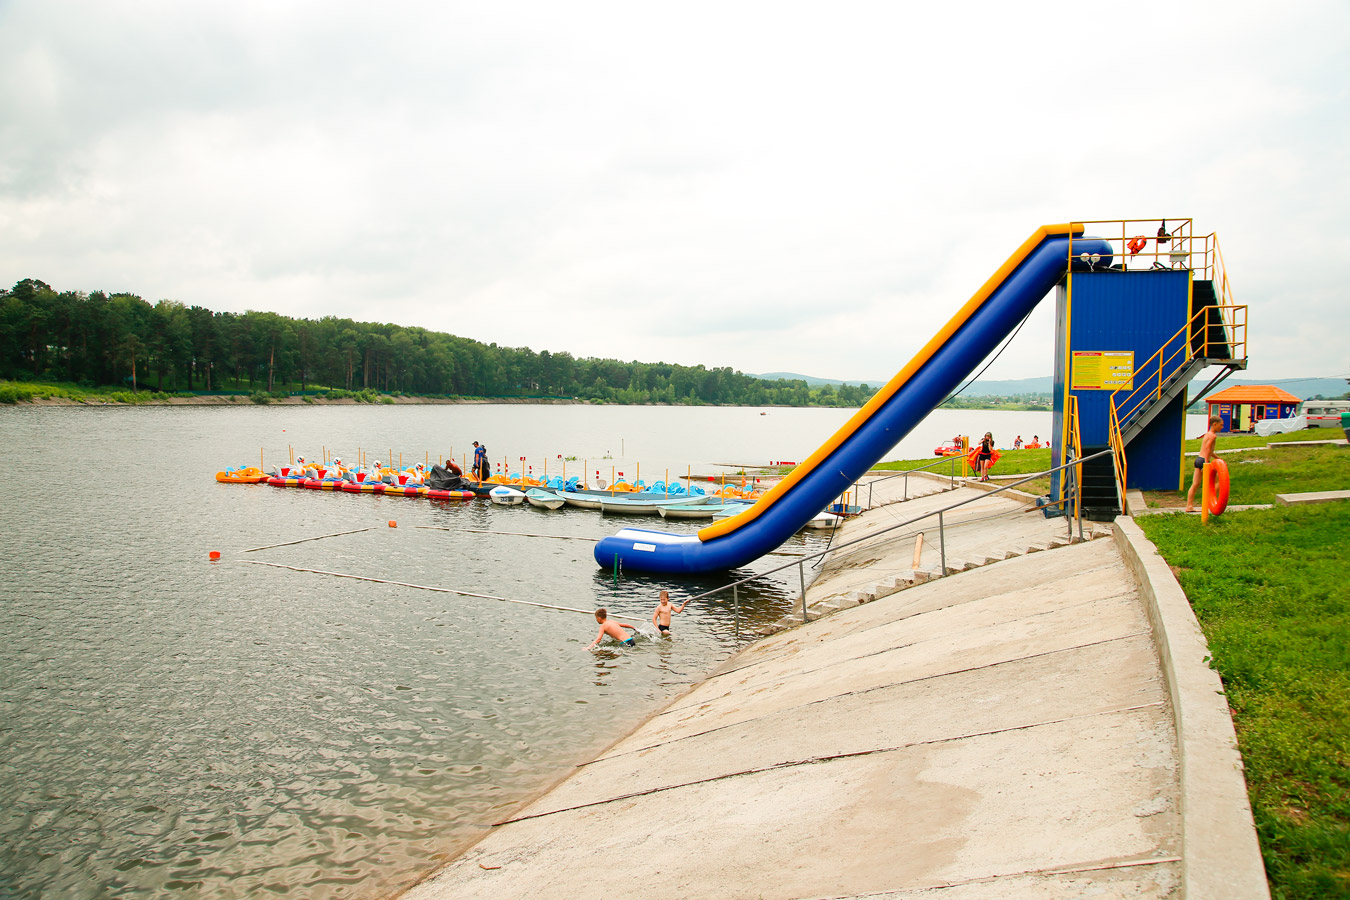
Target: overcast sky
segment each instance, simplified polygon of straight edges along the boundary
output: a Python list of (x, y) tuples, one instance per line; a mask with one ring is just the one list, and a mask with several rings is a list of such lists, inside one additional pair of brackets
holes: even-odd
[[(1218, 232), (1238, 301), (1251, 305), (1251, 378), (1350, 375), (1350, 306), (1337, 265), (1350, 254), (1350, 5), (1343, 2), (1103, 4), (978, 3), (403, 3), (0, 0), (0, 285), (34, 276), (61, 290), (120, 290), (222, 310), (268, 309), (303, 318), (332, 315), (413, 325), (533, 350), (874, 380), (889, 378), (1038, 225), (1080, 219), (1193, 216), (1198, 233)], [(1052, 315), (1046, 302), (986, 377), (1016, 378), (1050, 374)]]

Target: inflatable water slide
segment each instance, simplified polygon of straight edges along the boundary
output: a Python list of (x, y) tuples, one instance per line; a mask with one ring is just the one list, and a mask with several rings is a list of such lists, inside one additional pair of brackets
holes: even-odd
[(870, 469), (960, 384), (1064, 277), (1072, 249), (1075, 265), (1110, 266), (1112, 247), (1102, 239), (1082, 237), (1083, 225), (1063, 224), (1039, 227), (923, 348), (844, 425), (786, 477), (744, 512), (716, 522), (692, 535), (626, 528), (598, 542), (593, 552), (597, 564), (608, 569), (618, 562), (629, 571), (695, 574), (739, 567), (775, 549)]

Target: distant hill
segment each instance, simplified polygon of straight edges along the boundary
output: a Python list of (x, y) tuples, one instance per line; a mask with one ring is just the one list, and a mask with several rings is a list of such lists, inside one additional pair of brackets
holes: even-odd
[(826, 385), (838, 386), (845, 385), (860, 385), (865, 384), (873, 388), (886, 384), (890, 378), (863, 381), (857, 380), (844, 380), (821, 378), (796, 373), (784, 372), (775, 372), (773, 373), (755, 374), (745, 373), (753, 377), (772, 381), (780, 379), (789, 380), (801, 380), (806, 382), (809, 387), (820, 387)]
[[(1343, 396), (1350, 390), (1350, 386), (1344, 378), (1304, 378), (1265, 380), (1240, 379), (1230, 378), (1221, 383), (1214, 391), (1217, 392), (1233, 386), (1270, 385), (1278, 387), (1302, 399), (1308, 399), (1317, 395), (1332, 398)], [(1190, 395), (1194, 396), (1208, 384), (1208, 378), (1194, 380), (1190, 385)]]
[[(1313, 377), (1269, 380), (1229, 379), (1222, 383), (1218, 389), (1241, 385), (1275, 385), (1302, 399), (1307, 399), (1320, 394), (1325, 397), (1339, 397), (1350, 391), (1350, 386), (1344, 378), (1327, 378)], [(1004, 397), (1025, 394), (1050, 394), (1054, 388), (1051, 375), (1013, 380), (977, 380), (961, 393), (965, 397), (999, 396)], [(801, 379), (811, 387), (867, 384), (870, 388), (877, 388), (887, 383), (889, 378), (864, 381), (819, 378), (795, 373), (777, 372), (750, 376), (769, 380), (784, 379)], [(1208, 383), (1208, 377), (1191, 382), (1192, 396)]]
[[(1050, 394), (1052, 387), (1052, 379), (1048, 376), (1015, 380), (1003, 380), (976, 381), (963, 392), (963, 396), (1004, 396), (1031, 393), (1039, 393)], [(772, 380), (780, 379), (805, 381), (811, 388), (826, 385), (840, 386), (845, 384), (854, 385), (866, 384), (873, 389), (884, 385), (889, 381), (889, 377), (872, 380), (844, 380), (820, 378), (796, 373), (777, 372), (754, 375), (750, 377)]]

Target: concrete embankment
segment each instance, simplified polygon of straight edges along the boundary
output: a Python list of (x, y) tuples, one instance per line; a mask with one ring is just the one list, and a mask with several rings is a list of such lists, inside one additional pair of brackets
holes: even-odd
[(1187, 870), (1181, 772), (1172, 696), (1158, 652), (1148, 602), (1112, 540), (1068, 541), (1064, 520), (1047, 520), (1016, 501), (960, 489), (870, 511), (836, 538), (841, 543), (967, 496), (976, 500), (945, 519), (941, 542), (929, 525), (919, 570), (933, 576), (944, 544), (949, 568), (974, 568), (934, 581), (913, 573), (914, 529), (901, 528), (835, 554), (807, 594), (815, 613), (840, 610), (757, 642), (547, 794), (517, 812), (439, 873), (407, 893), (408, 898), (610, 897), (617, 891), (637, 897), (855, 898), (1134, 897), (1202, 896)]

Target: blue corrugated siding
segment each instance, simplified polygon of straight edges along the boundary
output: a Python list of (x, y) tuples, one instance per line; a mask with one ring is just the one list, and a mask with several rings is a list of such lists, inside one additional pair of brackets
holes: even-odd
[[(1160, 346), (1184, 326), (1188, 318), (1190, 273), (1186, 271), (1155, 271), (1078, 273), (1073, 276), (1071, 300), (1063, 287), (1058, 295), (1054, 418), (1056, 439), (1061, 433), (1065, 387), (1071, 374), (1072, 358), (1064, 351), (1092, 351), (1133, 351), (1135, 368), (1145, 365)], [(1178, 481), (1181, 431), (1184, 421), (1184, 409), (1179, 400), (1150, 425), (1127, 449), (1130, 486), (1145, 489), (1176, 489)], [(1108, 444), (1110, 390), (1072, 390), (1078, 401), (1083, 446)], [(1159, 377), (1156, 360), (1142, 376), (1136, 378), (1135, 387)], [(1160, 373), (1164, 380), (1185, 357), (1183, 352)], [(1185, 335), (1172, 341), (1164, 356), (1185, 345)], [(1123, 402), (1128, 391), (1117, 393), (1117, 403)], [(1061, 461), (1056, 447), (1054, 463)]]

